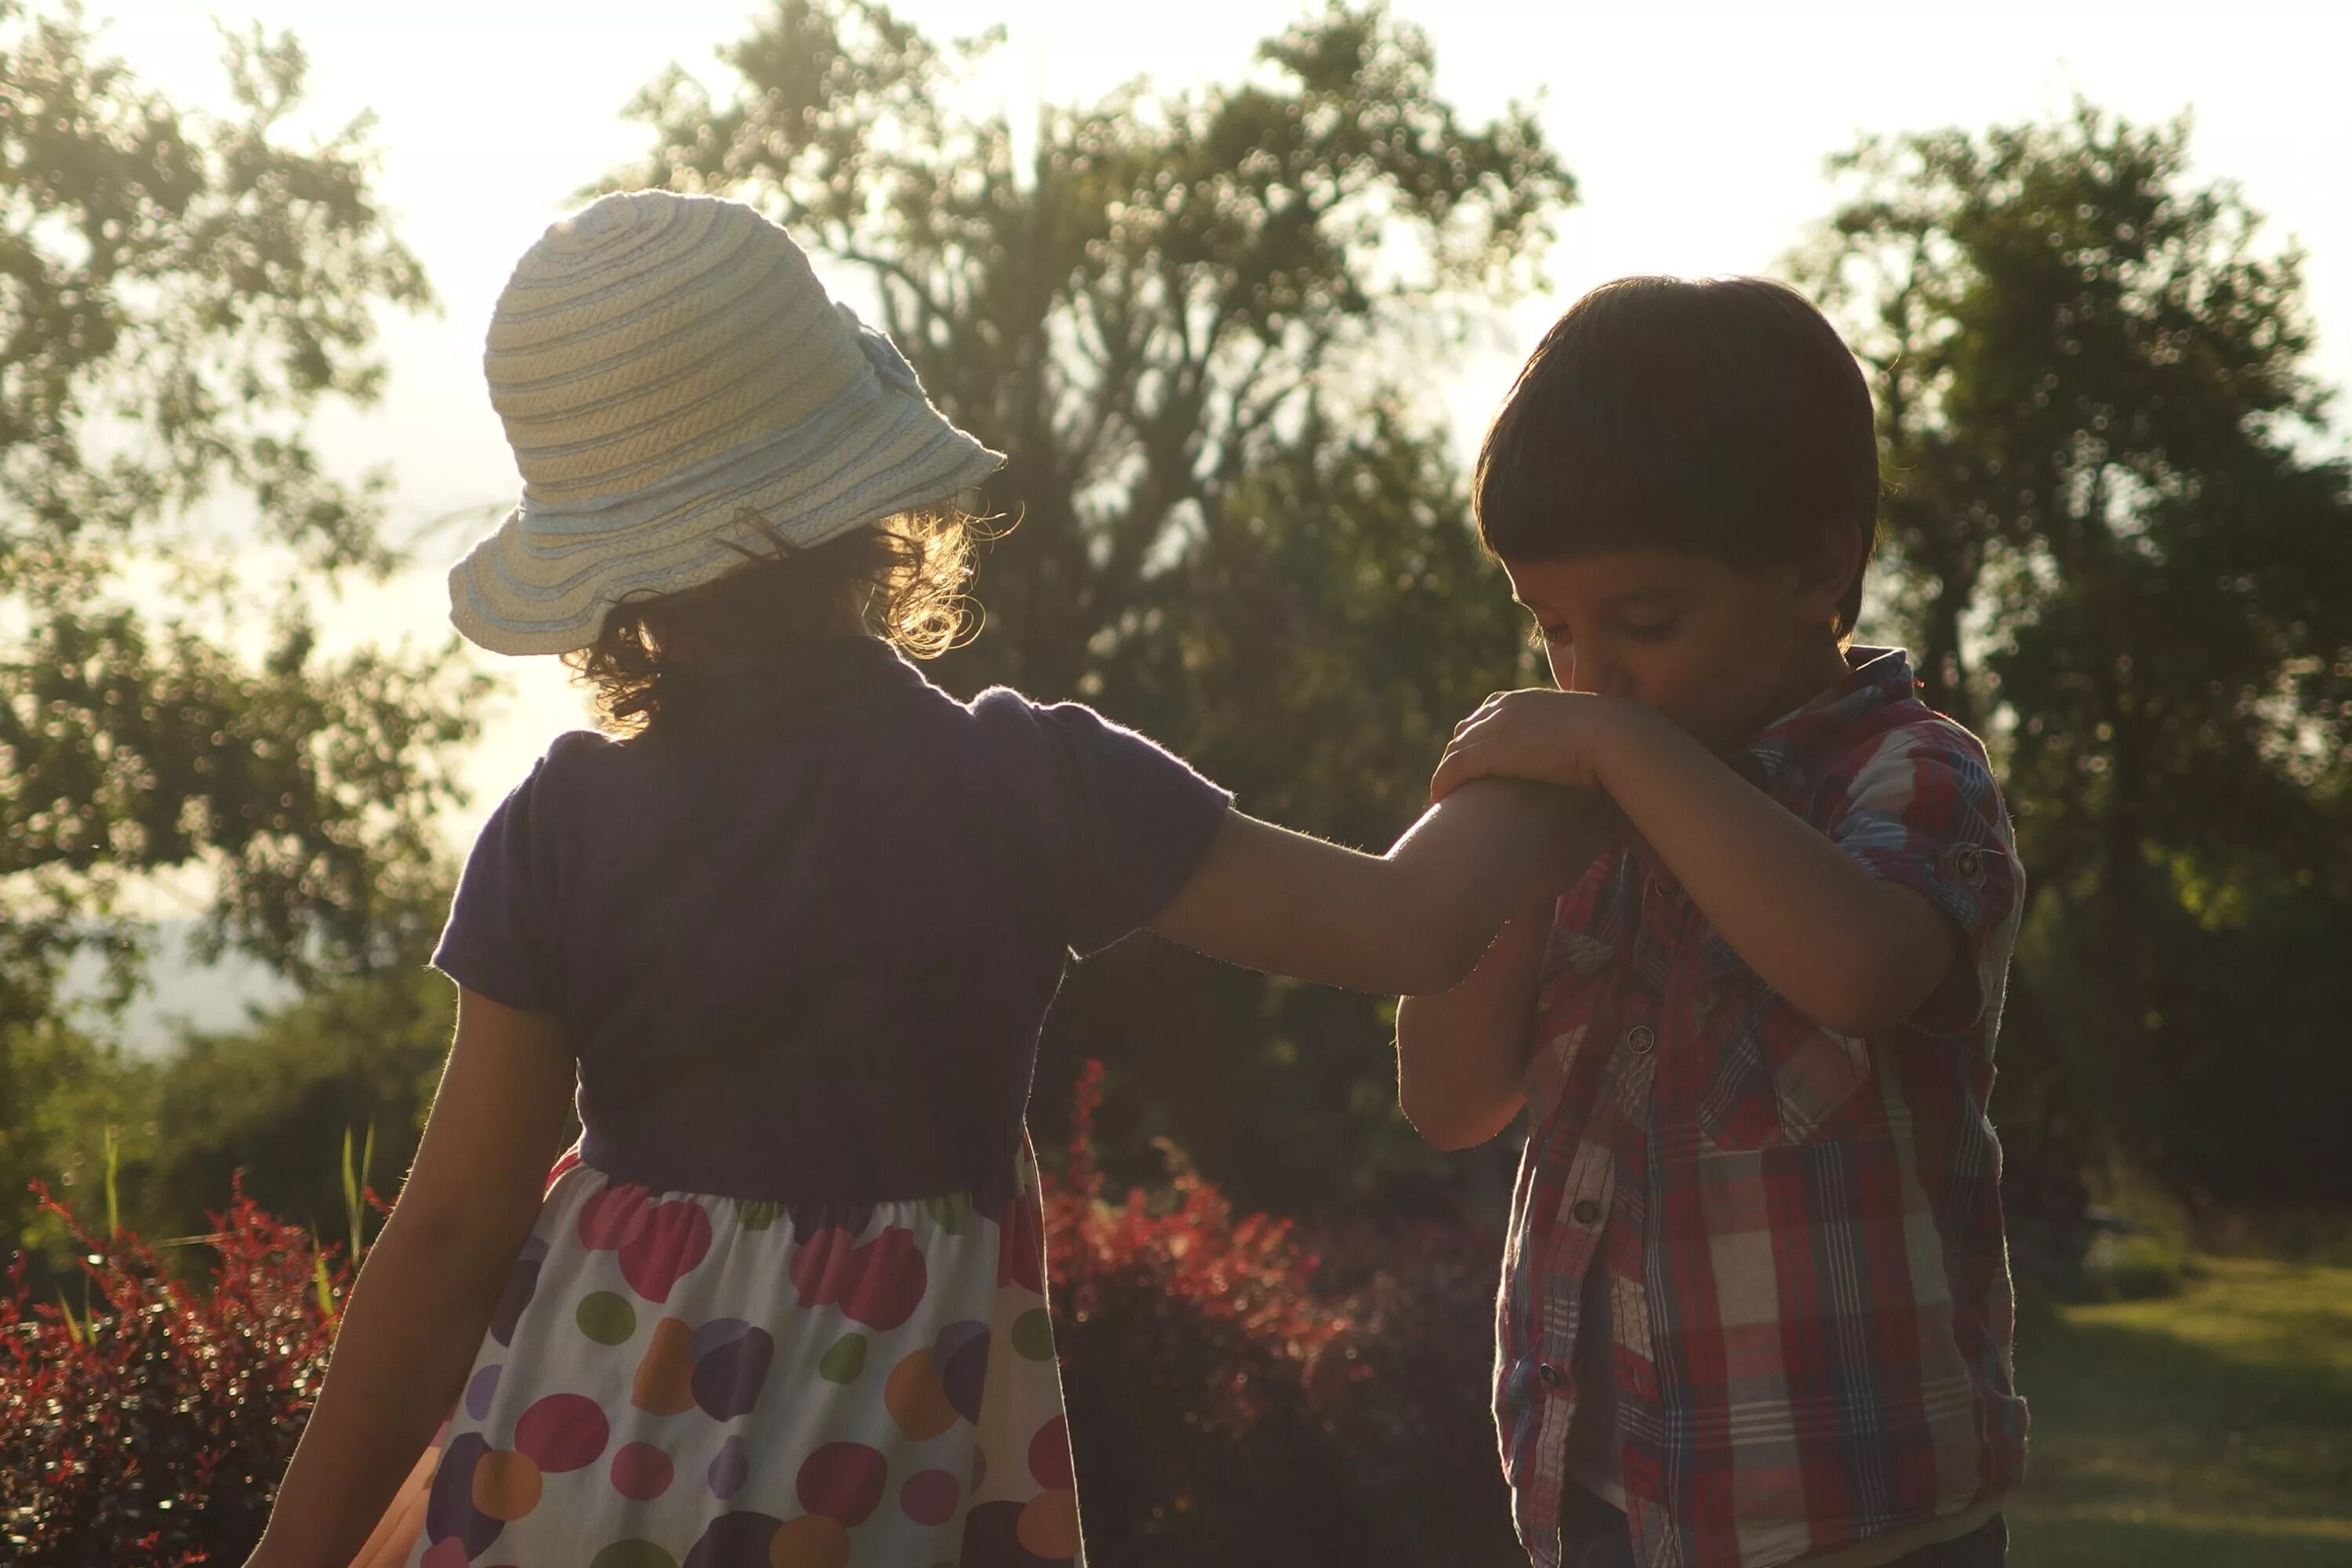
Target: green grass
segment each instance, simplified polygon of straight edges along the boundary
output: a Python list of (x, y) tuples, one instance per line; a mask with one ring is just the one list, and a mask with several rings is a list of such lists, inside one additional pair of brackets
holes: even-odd
[(2009, 1506), (2016, 1568), (2352, 1568), (2352, 1269), (2223, 1258), (2193, 1268), (2180, 1294), (2167, 1299), (2042, 1309), (2021, 1323), (2017, 1374), (2033, 1412), (2029, 1483)]

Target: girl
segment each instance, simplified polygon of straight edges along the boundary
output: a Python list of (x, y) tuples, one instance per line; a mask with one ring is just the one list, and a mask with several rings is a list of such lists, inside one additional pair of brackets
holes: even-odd
[[(611, 195), (550, 230), (521, 259), (492, 321), (485, 369), (526, 484), (520, 507), (451, 574), (454, 623), (494, 652), (562, 654), (593, 688), (608, 731), (562, 736), (482, 829), (434, 962), (460, 986), (454, 1048), (410, 1177), (350, 1300), (332, 1364), (252, 1568), (323, 1568), (352, 1558), (454, 1405), (409, 1562), (597, 1568), (1026, 1564), (1080, 1561), (1078, 1519), (1045, 1301), (1035, 1180), (1022, 1125), (1037, 1032), (1067, 960), (1143, 927), (1227, 961), (1376, 992), (1442, 992), (1470, 968), (1523, 889), (1554, 797), (1515, 784), (1463, 791), (1377, 859), (1255, 822), (1175, 758), (1078, 706), (1041, 706), (1003, 689), (959, 704), (902, 658), (941, 651), (957, 630), (969, 536), (952, 500), (1002, 461), (932, 409), (896, 348), (829, 300), (786, 232), (733, 202), (644, 191)], [(583, 1134), (548, 1184), (574, 1094)]]

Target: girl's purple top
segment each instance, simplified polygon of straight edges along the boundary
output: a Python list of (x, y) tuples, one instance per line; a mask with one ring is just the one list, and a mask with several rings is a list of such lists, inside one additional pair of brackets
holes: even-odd
[(835, 1208), (959, 1191), (1002, 1193), (1014, 1168), (1040, 1026), (1069, 957), (1115, 942), (1163, 909), (1199, 861), (1230, 803), (1226, 795), (1151, 742), (1076, 704), (1044, 706), (1001, 689), (962, 704), (934, 687), (886, 644), (861, 637), (716, 671), (681, 691), (647, 734), (620, 742), (588, 731), (562, 735), (486, 823), (464, 872), (433, 964), (464, 987), (511, 1006), (560, 1016), (578, 1053), (583, 1158), (618, 1179), (651, 1187)]

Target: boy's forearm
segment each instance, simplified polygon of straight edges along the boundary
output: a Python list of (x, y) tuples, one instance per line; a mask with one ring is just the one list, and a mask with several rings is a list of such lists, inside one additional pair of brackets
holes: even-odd
[(522, 1237), (457, 1243), (395, 1209), (355, 1283), (336, 1338), (328, 1377), (289, 1467), (262, 1541), (248, 1562), (251, 1568), (306, 1568), (347, 1563), (363, 1543), (453, 1406), (494, 1311)]
[(1396, 1023), (1399, 1106), (1424, 1141), (1440, 1149), (1460, 1149), (1486, 1141), (1506, 1127), (1523, 1101), (1527, 1049), (1534, 1001), (1555, 900), (1548, 884), (1513, 912), (1469, 976), (1449, 992), (1401, 998)]
[(1812, 826), (1753, 787), (1670, 721), (1653, 716), (1623, 730), (1601, 760), (1602, 781), (1624, 813), (1725, 940), (1760, 977), (1805, 1013), (1843, 1034), (1867, 1035), (1898, 1025), (1923, 1003), (1957, 957), (1957, 936), (1942, 915), (1917, 894), (1881, 880)]

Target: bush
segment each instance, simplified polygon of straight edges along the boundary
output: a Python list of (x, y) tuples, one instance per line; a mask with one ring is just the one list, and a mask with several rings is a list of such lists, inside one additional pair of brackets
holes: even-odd
[(1241, 1215), (1164, 1141), (1171, 1184), (1156, 1201), (1137, 1191), (1108, 1198), (1091, 1139), (1102, 1069), (1090, 1062), (1080, 1075), (1067, 1167), (1046, 1189), (1047, 1256), (1090, 1555), (1124, 1568), (1199, 1563), (1469, 1564), (1510, 1562), (1516, 1555), (1487, 1410), (1494, 1261), (1460, 1226), (1323, 1237), (1328, 1259), (1288, 1220)]
[(42, 1191), (42, 1205), (74, 1237), (86, 1286), (82, 1306), (33, 1300), (26, 1258), (16, 1258), (0, 1307), (0, 1537), (8, 1561), (26, 1568), (125, 1568), (238, 1561), (255, 1543), (325, 1366), (334, 1313), (348, 1279), (332, 1247), (317, 1248), (304, 1232), (270, 1217), (236, 1189), (226, 1213), (212, 1216), (216, 1261), (205, 1289), (168, 1278), (152, 1250), (122, 1231), (100, 1238)]
[[(1107, 1568), (1332, 1562), (1445, 1568), (1516, 1560), (1486, 1406), (1494, 1249), (1467, 1226), (1358, 1226), (1309, 1237), (1293, 1222), (1234, 1209), (1170, 1143), (1166, 1188), (1108, 1197), (1093, 1142), (1102, 1069), (1089, 1063), (1080, 1079), (1067, 1163), (1045, 1185), (1049, 1266), (1090, 1555)], [(105, 1568), (237, 1561), (256, 1541), (322, 1373), (346, 1277), (338, 1251), (268, 1215), (239, 1187), (205, 1240), (217, 1257), (207, 1286), (168, 1278), (152, 1250), (113, 1227), (100, 1239), (43, 1193), (43, 1209), (74, 1237), (86, 1290), (82, 1307), (36, 1298), (25, 1257), (12, 1265), (0, 1327), (0, 1557), (27, 1568)], [(356, 1231), (362, 1201), (345, 1151), (345, 1195)]]

